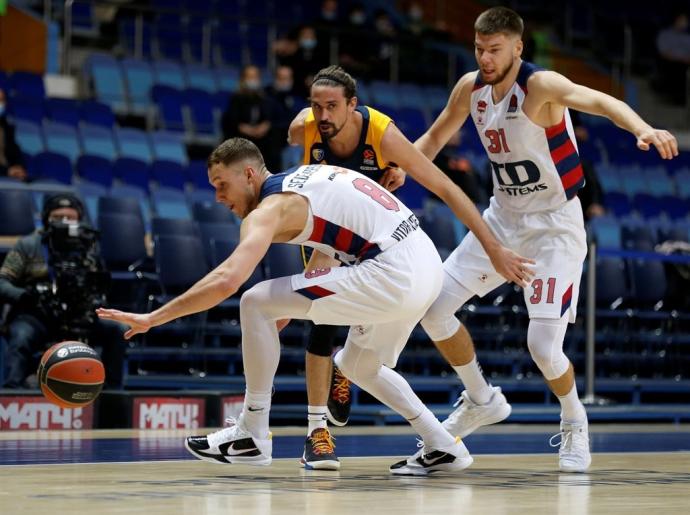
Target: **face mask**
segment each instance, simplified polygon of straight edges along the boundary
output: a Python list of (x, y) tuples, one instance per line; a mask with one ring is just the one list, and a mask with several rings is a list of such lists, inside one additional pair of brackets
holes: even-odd
[(335, 11), (322, 11), (322, 18), (326, 20), (331, 21), (335, 20), (337, 17), (337, 12)]
[(363, 13), (356, 12), (358, 13), (354, 13), (350, 16), (350, 20), (352, 24), (357, 25), (363, 25), (366, 20), (366, 15)]
[(315, 39), (301, 39), (299, 43), (301, 48), (305, 49), (306, 50), (310, 50), (314, 49), (317, 44), (317, 40)]
[(283, 92), (287, 92), (291, 90), (294, 83), (290, 82), (276, 82), (274, 87), (276, 91)]
[(5, 103), (0, 103), (0, 117), (4, 115), (5, 113)]
[(257, 80), (248, 80), (244, 81), (244, 86), (247, 90), (254, 91), (260, 89), (260, 82)]

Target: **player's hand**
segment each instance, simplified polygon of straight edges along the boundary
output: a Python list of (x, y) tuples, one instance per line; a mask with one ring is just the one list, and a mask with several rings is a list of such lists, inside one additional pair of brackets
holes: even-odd
[(663, 159), (671, 159), (674, 157), (678, 156), (678, 147), (676, 138), (669, 132), (665, 130), (656, 129), (649, 127), (637, 135), (637, 147), (642, 150), (647, 151), (652, 144), (656, 148)]
[(513, 282), (521, 287), (525, 288), (530, 284), (534, 274), (533, 265), (535, 265), (535, 261), (521, 256), (509, 249), (499, 245), (489, 256), (496, 271), (508, 281)]
[(291, 319), (281, 319), (276, 321), (276, 327), (278, 332), (282, 331), (286, 326), (290, 323)]
[(388, 167), (379, 182), (385, 189), (392, 192), (394, 191), (404, 184), (406, 176), (406, 172), (398, 167)]
[(138, 314), (120, 311), (119, 310), (103, 308), (99, 308), (95, 311), (99, 318), (109, 320), (120, 322), (130, 326), (130, 329), (125, 332), (124, 337), (128, 340), (133, 336), (137, 334), (145, 333), (153, 326), (150, 320), (149, 314)]

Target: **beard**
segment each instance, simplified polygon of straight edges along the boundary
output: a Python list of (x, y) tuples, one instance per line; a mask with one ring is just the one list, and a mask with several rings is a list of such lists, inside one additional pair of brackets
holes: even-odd
[(323, 141), (334, 138), (341, 130), (343, 126), (338, 127), (334, 124), (329, 122), (319, 123), (318, 128), (320, 134)]
[(496, 74), (496, 78), (490, 81), (486, 79), (483, 73), (480, 68), (481, 79), (483, 83), (490, 85), (494, 85), (499, 83), (504, 80), (508, 73), (511, 71), (515, 61), (513, 59), (508, 66), (501, 72)]

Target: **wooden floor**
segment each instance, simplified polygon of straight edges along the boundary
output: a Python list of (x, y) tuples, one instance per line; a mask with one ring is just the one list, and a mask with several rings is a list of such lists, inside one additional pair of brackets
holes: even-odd
[[(300, 468), (296, 457), (276, 459), (270, 467), (257, 467), (214, 464), (189, 459), (119, 462), (116, 455), (101, 463), (71, 463), (0, 465), (0, 511), (1, 515), (102, 514), (293, 514), (452, 514), (643, 514), (647, 515), (690, 514), (690, 452), (606, 453), (595, 453), (591, 470), (586, 474), (562, 474), (557, 471), (557, 459), (555, 454), (475, 454), (475, 464), (461, 474), (418, 478), (392, 477), (387, 470), (396, 457), (343, 457), (341, 472), (307, 471)], [(120, 444), (150, 438), (150, 433), (128, 432), (75, 432), (63, 433), (0, 433), (0, 443), (8, 446), (20, 443), (25, 454), (45, 452), (44, 440), (89, 441), (89, 448), (99, 445), (99, 439), (119, 440)], [(497, 432), (495, 438), (512, 439), (512, 432)], [(641, 430), (638, 438), (647, 438), (658, 433)], [(372, 432), (385, 435), (387, 429), (379, 428)], [(367, 428), (351, 428), (365, 434)], [(151, 448), (139, 443), (136, 448)]]

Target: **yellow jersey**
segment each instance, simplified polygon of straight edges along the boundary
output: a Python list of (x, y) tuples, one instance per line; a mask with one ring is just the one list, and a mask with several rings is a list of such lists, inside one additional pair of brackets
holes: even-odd
[(312, 111), (310, 110), (305, 120), (304, 145), (303, 164), (325, 164), (338, 166), (356, 171), (377, 182), (379, 181), (383, 172), (388, 168), (397, 167), (395, 163), (386, 161), (382, 158), (381, 141), (385, 130), (392, 121), (390, 117), (368, 106), (359, 106), (355, 109), (363, 116), (362, 128), (358, 145), (353, 153), (348, 158), (341, 158), (332, 154), (327, 143), (323, 141)]

